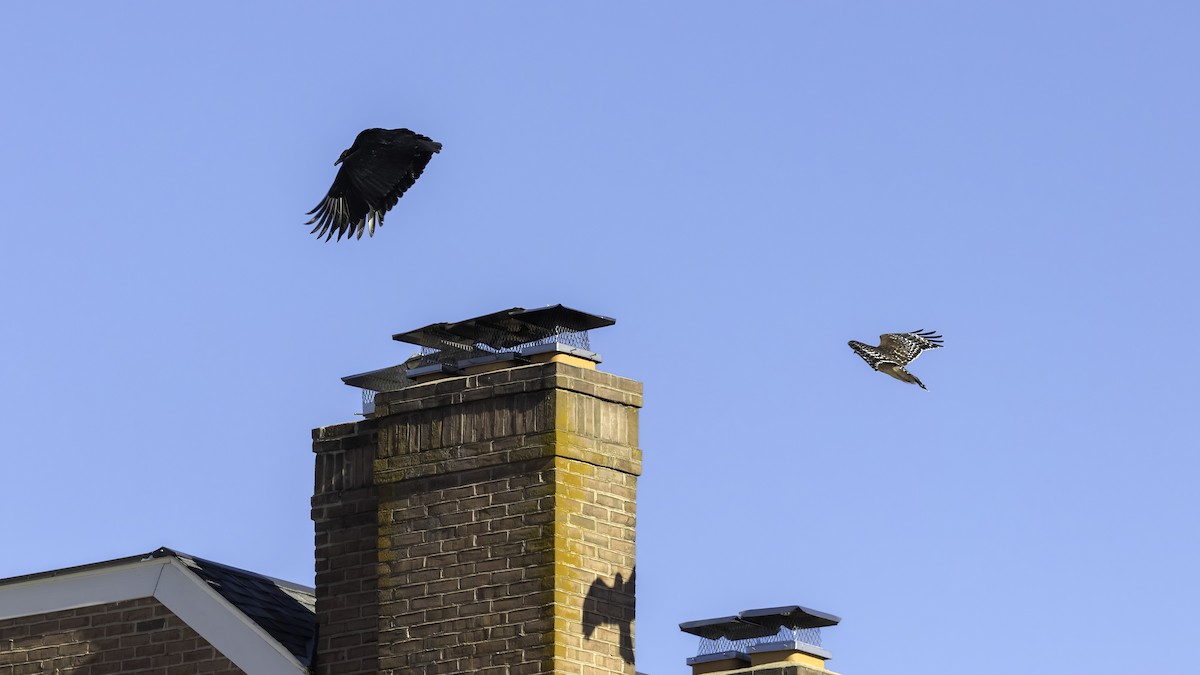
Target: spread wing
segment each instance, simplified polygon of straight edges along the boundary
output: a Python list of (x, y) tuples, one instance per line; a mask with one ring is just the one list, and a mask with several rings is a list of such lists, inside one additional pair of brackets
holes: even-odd
[(849, 346), (864, 360), (874, 369), (878, 370), (880, 364), (887, 362), (895, 362), (893, 358), (876, 347), (872, 346), (856, 341), (850, 341)]
[(890, 355), (889, 359), (901, 366), (906, 365), (916, 359), (923, 351), (942, 347), (943, 338), (934, 331), (923, 331), (919, 330), (914, 332), (881, 335), (879, 348), (880, 352)]
[(314, 216), (308, 223), (317, 223), (313, 230), (328, 240), (336, 233), (339, 240), (348, 232), (360, 238), (366, 229), (372, 236), (376, 224), (382, 225), (384, 215), (417, 180), (434, 154), (440, 151), (441, 144), (406, 129), (392, 130), (370, 130), (363, 132), (352, 147), (343, 154), (341, 166), (327, 195), (309, 214)]

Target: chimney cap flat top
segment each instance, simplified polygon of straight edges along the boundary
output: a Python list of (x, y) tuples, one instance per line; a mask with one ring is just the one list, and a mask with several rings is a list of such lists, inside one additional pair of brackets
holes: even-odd
[(434, 349), (443, 349), (450, 345), (470, 346), (474, 344), (483, 344), (494, 349), (506, 349), (541, 340), (564, 331), (586, 331), (616, 324), (614, 319), (569, 308), (560, 304), (536, 309), (527, 309), (518, 307), (460, 321), (435, 323), (424, 327), (393, 335), (392, 339)]
[(406, 365), (402, 364), (358, 374), (343, 377), (341, 381), (350, 386), (377, 391), (390, 391), (402, 388), (412, 381), (407, 377), (408, 369)]
[(776, 635), (782, 627), (794, 629), (826, 627), (836, 625), (840, 622), (840, 618), (834, 615), (796, 605), (779, 607), (746, 610), (735, 616), (731, 616), (684, 622), (679, 625), (682, 631), (707, 639), (716, 640), (724, 637), (730, 640), (736, 640), (765, 637)]
[(739, 617), (745, 620), (751, 620), (757, 623), (775, 622), (778, 627), (786, 627), (795, 629), (804, 628), (816, 628), (837, 625), (841, 620), (839, 616), (796, 605), (748, 610), (739, 613)]
[(750, 622), (743, 621), (737, 616), (722, 617), (684, 622), (678, 625), (682, 631), (703, 638), (711, 640), (718, 640), (723, 637), (730, 640), (742, 640), (754, 638), (768, 637), (777, 633), (779, 629), (772, 629)]

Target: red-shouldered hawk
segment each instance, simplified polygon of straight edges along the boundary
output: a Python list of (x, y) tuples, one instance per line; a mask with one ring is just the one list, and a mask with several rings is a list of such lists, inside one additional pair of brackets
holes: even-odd
[(904, 366), (916, 359), (922, 351), (942, 347), (942, 337), (933, 331), (923, 331), (919, 330), (912, 332), (880, 335), (880, 346), (872, 346), (856, 341), (849, 341), (849, 346), (875, 370), (902, 381), (919, 385), (923, 389), (928, 390), (918, 378), (907, 371)]

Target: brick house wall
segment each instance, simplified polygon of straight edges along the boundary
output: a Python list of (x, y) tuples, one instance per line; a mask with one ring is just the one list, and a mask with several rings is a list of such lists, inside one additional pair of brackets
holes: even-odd
[(206, 674), (229, 675), (244, 673), (155, 598), (143, 598), (0, 621), (0, 675), (91, 675), (145, 673), (176, 675)]

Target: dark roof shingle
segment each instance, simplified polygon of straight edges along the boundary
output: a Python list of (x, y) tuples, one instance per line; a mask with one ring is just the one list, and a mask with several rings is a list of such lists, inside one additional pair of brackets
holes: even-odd
[(311, 665), (317, 628), (314, 589), (203, 559), (163, 547), (152, 553), (154, 557), (173, 556), (190, 569), (226, 600), (251, 619), (286, 648), (304, 665)]

